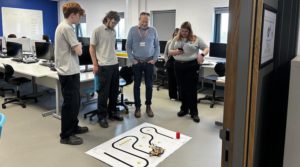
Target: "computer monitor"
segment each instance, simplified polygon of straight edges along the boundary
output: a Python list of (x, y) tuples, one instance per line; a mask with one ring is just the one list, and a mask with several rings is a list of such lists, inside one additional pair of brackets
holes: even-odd
[(167, 45), (167, 41), (159, 41), (160, 49), (160, 53), (163, 54), (164, 54), (166, 43)]
[(88, 37), (78, 37), (78, 41), (82, 43), (83, 46), (90, 45), (90, 38)]
[(0, 51), (2, 54), (2, 37), (0, 37)]
[(210, 43), (210, 51), (209, 53), (210, 57), (226, 58), (226, 44), (222, 43)]
[(22, 50), (23, 54), (32, 54), (32, 47), (33, 45), (30, 38), (9, 38), (8, 37), (7, 42), (13, 42), (17, 43), (22, 44)]
[(126, 42), (127, 40), (126, 39), (122, 39), (122, 51), (125, 51), (126, 49)]
[(83, 45), (82, 50), (82, 54), (83, 55), (79, 56), (79, 64), (82, 65), (91, 65), (93, 64), (92, 61), (89, 51), (89, 45)]
[(22, 44), (17, 43), (13, 42), (6, 42), (7, 54), (7, 56), (11, 57), (15, 57), (15, 56), (19, 55), (22, 50)]
[(35, 46), (36, 56), (37, 58), (42, 59), (50, 60), (51, 58), (50, 50), (50, 46), (51, 44), (47, 42), (35, 42)]
[(2, 43), (1, 51), (4, 53), (6, 53), (6, 37), (3, 36), (2, 39), (1, 45)]

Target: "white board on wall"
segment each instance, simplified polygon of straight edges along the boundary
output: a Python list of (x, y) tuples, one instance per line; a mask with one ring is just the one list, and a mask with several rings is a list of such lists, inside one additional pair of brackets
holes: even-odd
[(32, 39), (42, 39), (43, 31), (43, 14), (41, 10), (34, 10), (24, 9), (14, 8), (2, 7), (2, 23), (3, 35), (6, 36), (9, 34), (15, 34), (18, 36), (16, 37), (21, 37), (25, 36)]

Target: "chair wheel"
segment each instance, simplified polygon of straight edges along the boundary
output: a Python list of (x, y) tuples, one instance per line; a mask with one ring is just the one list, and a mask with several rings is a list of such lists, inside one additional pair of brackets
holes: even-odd
[(4, 100), (5, 102), (9, 100), (5, 98)]
[(6, 107), (6, 105), (4, 104), (2, 104), (2, 108), (5, 109)]
[(22, 108), (26, 108), (26, 105), (24, 104), (22, 104)]

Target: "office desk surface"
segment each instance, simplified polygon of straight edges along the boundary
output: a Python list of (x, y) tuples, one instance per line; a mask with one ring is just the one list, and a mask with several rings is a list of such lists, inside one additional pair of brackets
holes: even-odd
[(19, 62), (12, 61), (11, 58), (0, 58), (0, 64), (8, 64), (12, 66), (14, 68), (15, 72), (26, 75), (34, 77), (43, 77), (54, 73), (55, 74), (57, 72), (52, 71), (47, 67), (46, 66), (42, 66), (38, 64), (40, 62), (29, 64), (27, 64)]
[[(84, 82), (91, 81), (94, 79), (94, 75), (93, 72), (81, 72), (80, 75), (80, 82)], [(47, 76), (50, 78), (52, 78), (58, 80), (58, 76), (57, 72), (53, 73), (52, 73)]]
[(128, 58), (128, 55), (126, 51), (116, 51), (116, 53), (117, 57), (124, 58)]

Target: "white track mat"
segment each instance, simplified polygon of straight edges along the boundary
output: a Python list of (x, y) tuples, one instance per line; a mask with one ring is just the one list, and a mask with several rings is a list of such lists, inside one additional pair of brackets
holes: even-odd
[[(111, 166), (118, 167), (155, 167), (166, 158), (191, 139), (191, 137), (181, 134), (179, 139), (176, 139), (176, 132), (168, 130), (158, 126), (148, 123), (144, 123), (100, 145), (86, 152), (87, 154), (92, 156), (106, 163)], [(153, 144), (160, 147), (161, 147), (165, 150), (163, 154), (159, 156), (150, 156), (150, 151), (152, 150), (149, 146)]]

